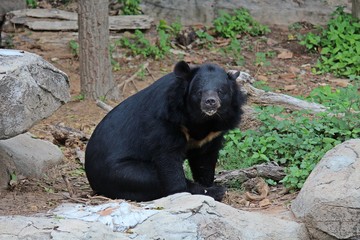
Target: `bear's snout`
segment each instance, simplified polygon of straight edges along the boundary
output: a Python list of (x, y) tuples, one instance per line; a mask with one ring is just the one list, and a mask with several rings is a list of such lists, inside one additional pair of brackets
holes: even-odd
[(206, 115), (211, 116), (215, 114), (220, 106), (220, 100), (218, 94), (214, 91), (206, 91), (208, 92), (204, 92), (201, 101), (201, 109)]

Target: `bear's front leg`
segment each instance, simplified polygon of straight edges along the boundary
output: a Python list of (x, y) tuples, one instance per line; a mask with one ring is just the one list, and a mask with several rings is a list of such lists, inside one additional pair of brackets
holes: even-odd
[(218, 153), (222, 145), (222, 138), (221, 136), (217, 138), (206, 144), (200, 148), (191, 149), (187, 154), (187, 156), (192, 173), (194, 181), (206, 187), (211, 187), (214, 181), (215, 169), (218, 158)]
[(166, 195), (170, 195), (175, 193), (184, 192), (189, 192), (187, 185), (186, 179), (183, 168), (183, 159), (179, 155), (181, 154), (169, 154), (163, 153), (159, 156), (152, 160), (155, 164), (160, 182), (163, 189), (163, 191)]

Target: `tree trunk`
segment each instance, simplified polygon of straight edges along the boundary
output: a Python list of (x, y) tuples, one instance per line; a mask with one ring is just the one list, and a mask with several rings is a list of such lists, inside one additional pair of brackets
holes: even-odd
[(353, 17), (360, 19), (360, 0), (352, 0), (352, 13)]
[(81, 84), (81, 92), (88, 98), (94, 99), (103, 98), (115, 100), (120, 98), (120, 94), (112, 77), (112, 69), (110, 61), (109, 48), (109, 31), (108, 4), (108, 0), (79, 0), (78, 5), (79, 45), (80, 74)]

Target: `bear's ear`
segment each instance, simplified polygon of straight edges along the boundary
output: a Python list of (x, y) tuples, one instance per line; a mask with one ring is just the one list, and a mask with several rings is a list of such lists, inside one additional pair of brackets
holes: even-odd
[(181, 78), (186, 79), (186, 75), (187, 77), (188, 75), (191, 71), (190, 66), (184, 61), (180, 61), (175, 65), (174, 70), (174, 72), (176, 76), (177, 77)]
[(228, 76), (230, 80), (237, 81), (235, 80), (239, 77), (240, 73), (239, 71), (231, 70), (230, 69), (227, 73)]

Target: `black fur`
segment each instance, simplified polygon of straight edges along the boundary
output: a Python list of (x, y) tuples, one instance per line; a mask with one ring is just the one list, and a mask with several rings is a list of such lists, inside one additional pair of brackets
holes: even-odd
[[(138, 201), (144, 201), (151, 200), (179, 192), (189, 192), (193, 194), (203, 194), (211, 196), (220, 201), (225, 193), (225, 187), (213, 185), (215, 168), (224, 133), (238, 125), (242, 113), (241, 106), (246, 100), (239, 90), (235, 80), (238, 75), (227, 74), (222, 68), (213, 64), (206, 64), (190, 68), (188, 64), (182, 61), (174, 67), (174, 72), (166, 75), (145, 89), (125, 100), (111, 111), (99, 124), (92, 135), (86, 149), (85, 162), (85, 170), (92, 189), (99, 194), (112, 198), (121, 198)], [(188, 159), (195, 183), (186, 179), (183, 169), (184, 159)]]

